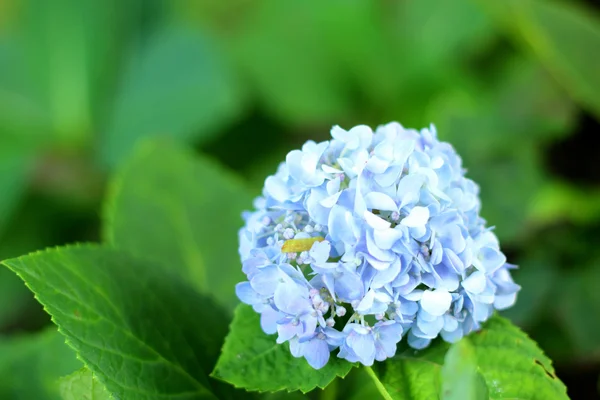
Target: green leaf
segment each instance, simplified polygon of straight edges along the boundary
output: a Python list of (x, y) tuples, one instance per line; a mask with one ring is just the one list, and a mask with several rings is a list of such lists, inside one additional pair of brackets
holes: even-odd
[(107, 224), (104, 238), (116, 246), (161, 263), (182, 275), (205, 293), (209, 293), (232, 309), (238, 303), (234, 291), (235, 284), (243, 279), (237, 246), (237, 232), (243, 223), (240, 212), (252, 206), (251, 198), (242, 183), (230, 173), (212, 161), (163, 142), (146, 143), (136, 153), (113, 184), (113, 190), (106, 211)]
[[(334, 117), (341, 118), (346, 114), (351, 105), (351, 96), (347, 95), (344, 79), (345, 65), (335, 56), (334, 49), (326, 45), (331, 27), (327, 17), (337, 18), (337, 14), (324, 12), (328, 5), (317, 1), (287, 3), (276, 0), (269, 0), (261, 2), (249, 12), (232, 41), (232, 49), (240, 65), (248, 76), (260, 97), (260, 101), (268, 108), (271, 113), (285, 121), (306, 123), (308, 121), (331, 121)], [(310, 29), (296, 29), (295, 27), (309, 27)], [(343, 4), (349, 8), (353, 5)]]
[(415, 399), (424, 400), (435, 400), (439, 399), (440, 391), (440, 377), (441, 365), (426, 360), (393, 358), (380, 365), (377, 364), (370, 368), (365, 368), (373, 380), (382, 397), (386, 400), (411, 400)]
[(122, 86), (115, 101), (114, 110), (103, 138), (101, 151), (104, 162), (112, 166), (129, 154), (139, 139), (148, 136), (168, 136), (181, 141), (195, 142), (199, 139), (205, 139), (216, 133), (223, 123), (229, 120), (239, 112), (241, 96), (231, 71), (219, 52), (219, 48), (206, 36), (195, 30), (169, 27), (161, 30), (150, 36), (149, 41), (130, 61)]
[(53, 327), (39, 333), (5, 338), (0, 337), (0, 398), (16, 400), (56, 400), (60, 399), (58, 379), (62, 376), (70, 373), (82, 366), (81, 362), (76, 359), (74, 351), (66, 345), (64, 337)]
[(468, 341), (462, 340), (452, 345), (446, 354), (444, 365), (442, 369), (442, 400), (477, 400), (481, 399), (485, 400), (489, 399), (488, 390), (485, 382), (477, 370), (475, 351)]
[(230, 332), (225, 341), (220, 358), (213, 372), (212, 376), (223, 380), (237, 387), (252, 391), (274, 391), (285, 390), (292, 391), (299, 390), (305, 393), (317, 387), (323, 388), (338, 376), (344, 377), (349, 373), (353, 365), (332, 355), (327, 365), (319, 370), (315, 370), (302, 358), (293, 358), (287, 345), (277, 344), (274, 336), (265, 334), (260, 327), (260, 316), (248, 305), (239, 305), (236, 309)]
[(90, 370), (86, 368), (83, 368), (68, 376), (62, 378), (60, 382), (60, 392), (63, 400), (109, 400), (112, 398), (105, 388), (96, 378)]
[[(485, 323), (481, 330), (463, 339), (472, 347), (478, 369), (488, 387), (490, 399), (512, 399), (516, 398), (545, 400), (568, 399), (565, 386), (556, 376), (551, 362), (531, 339), (506, 319), (495, 316)], [(387, 400), (438, 399), (440, 395), (440, 388), (442, 365), (441, 355), (445, 352), (448, 344), (438, 341), (424, 351), (407, 351), (383, 363), (375, 364), (370, 371), (372, 377), (382, 396)], [(447, 356), (452, 360), (456, 355)], [(446, 379), (447, 370), (442, 375)]]
[(343, 382), (339, 381), (338, 384), (339, 388), (338, 390), (339, 394), (338, 398), (350, 400), (375, 399), (380, 398), (380, 393), (375, 384), (375, 382), (369, 374), (366, 368), (353, 368), (349, 374), (345, 377)]
[(25, 71), (29, 82), (28, 93), (48, 113), (52, 129), (59, 137), (83, 139), (91, 134), (90, 88), (90, 65), (88, 55), (95, 50), (98, 38), (105, 37), (89, 31), (95, 25), (94, 20), (100, 16), (100, 12), (90, 12), (91, 7), (82, 2), (76, 2), (69, 0), (58, 0), (51, 3), (38, 4), (34, 1), (24, 1), (20, 28), (19, 43), (24, 55), (18, 68)]
[(468, 340), (476, 351), (478, 369), (485, 379), (489, 389), (490, 399), (511, 398), (552, 399), (568, 399), (565, 386), (556, 376), (552, 362), (528, 336), (518, 328), (502, 317), (495, 316), (487, 322), (482, 330), (469, 336)]
[(164, 397), (187, 399), (214, 398), (208, 376), (215, 362), (226, 328), (223, 313), (213, 302), (197, 293), (176, 276), (148, 261), (141, 261), (117, 250), (93, 245), (84, 245), (50, 250), (3, 262), (24, 280), (49, 313), (79, 357), (116, 398), (149, 399)]
[(600, 18), (596, 12), (581, 5), (570, 2), (527, 0), (511, 0), (502, 2), (480, 1), (497, 17), (527, 46), (567, 90), (573, 98), (600, 116), (600, 60), (597, 56), (597, 50), (600, 46)]

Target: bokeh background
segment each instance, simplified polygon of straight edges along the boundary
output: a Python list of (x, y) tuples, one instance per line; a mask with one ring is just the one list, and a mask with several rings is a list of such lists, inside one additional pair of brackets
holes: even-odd
[[(480, 184), (484, 218), (494, 227), (511, 262), (521, 265), (514, 278), (523, 286), (517, 305), (505, 314), (527, 331), (552, 358), (573, 399), (599, 398), (600, 354), (600, 59), (600, 16), (598, 2), (570, 0), (237, 0), (205, 1), (183, 0), (0, 0), (0, 260), (65, 243), (99, 240), (101, 205), (111, 175), (127, 157), (140, 139), (162, 135), (191, 146), (242, 176), (255, 195), (286, 153), (309, 139), (324, 140), (334, 123), (346, 128), (363, 123), (373, 126), (395, 120), (411, 128), (435, 124), (442, 139), (452, 142), (462, 156), (469, 176)], [(53, 366), (52, 355), (36, 353), (45, 343), (24, 346), (23, 352), (6, 350), (2, 343), (43, 331), (51, 322), (21, 281), (6, 269), (0, 269), (0, 390), (20, 380), (2, 381), (5, 373)]]

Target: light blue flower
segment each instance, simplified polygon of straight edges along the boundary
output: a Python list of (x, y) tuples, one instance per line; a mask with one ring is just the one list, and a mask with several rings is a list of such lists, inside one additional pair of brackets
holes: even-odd
[[(329, 359), (329, 353), (339, 348), (338, 357), (367, 365), (394, 356), (397, 344), (405, 335), (410, 346), (421, 349), (437, 337), (453, 342), (475, 330), (496, 310), (514, 305), (519, 287), (511, 280), (510, 271), (514, 266), (508, 264), (496, 237), (480, 216), (479, 187), (465, 176), (461, 159), (450, 145), (439, 141), (434, 127), (417, 131), (391, 122), (374, 130), (361, 124), (347, 131), (335, 125), (331, 140), (319, 143), (309, 141), (301, 149), (290, 152), (275, 174), (266, 179), (262, 195), (254, 202), (255, 211), (244, 213), (245, 226), (239, 232), (239, 251), (247, 281), (236, 285), (237, 296), (261, 315), (261, 327), (268, 334), (278, 333), (277, 342), (289, 341), (294, 357), (304, 357), (314, 369), (323, 367)], [(346, 324), (342, 331), (333, 329), (345, 314)]]
[(330, 353), (341, 345), (344, 339), (344, 335), (340, 332), (331, 328), (319, 328), (311, 336), (300, 339), (296, 338), (290, 340), (290, 351), (294, 357), (304, 357), (312, 368), (319, 369), (326, 365), (330, 357)]
[(395, 356), (397, 344), (402, 338), (403, 329), (401, 325), (395, 321), (389, 320), (390, 321), (378, 322), (375, 324), (373, 330), (376, 350), (375, 359), (378, 361), (383, 361), (387, 358)]
[(345, 335), (344, 341), (340, 347), (340, 351), (338, 357), (343, 358), (351, 362), (360, 362), (367, 366), (373, 365), (377, 351), (375, 344), (375, 337), (373, 334), (372, 328), (356, 323), (348, 323), (343, 331)]

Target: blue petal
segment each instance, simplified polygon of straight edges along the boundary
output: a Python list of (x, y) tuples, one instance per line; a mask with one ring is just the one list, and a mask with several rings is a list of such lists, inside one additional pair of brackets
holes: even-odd
[(281, 314), (270, 307), (264, 310), (261, 314), (261, 327), (265, 333), (269, 334), (273, 334), (277, 332), (277, 320), (281, 319)]
[(303, 354), (309, 364), (315, 369), (320, 369), (326, 365), (328, 361), (330, 356), (330, 352), (329, 347), (326, 341), (315, 337), (315, 338), (304, 344), (303, 345)]
[(411, 329), (408, 334), (408, 344), (413, 348), (419, 350), (425, 348), (430, 344), (431, 340), (415, 336), (414, 332), (413, 334), (413, 329)]
[(268, 267), (261, 268), (259, 272), (249, 281), (253, 289), (258, 293), (262, 295), (271, 296), (274, 294), (277, 287), (280, 283), (281, 272), (277, 266), (266, 266)]
[(242, 282), (237, 284), (235, 290), (236, 290), (236, 294), (241, 301), (247, 304), (251, 305), (258, 304), (262, 303), (262, 297), (251, 288), (250, 282)]

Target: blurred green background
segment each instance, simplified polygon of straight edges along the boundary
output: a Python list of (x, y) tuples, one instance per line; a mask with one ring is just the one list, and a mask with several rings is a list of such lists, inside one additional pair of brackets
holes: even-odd
[[(469, 176), (480, 184), (484, 216), (495, 229), (511, 262), (521, 265), (514, 278), (523, 286), (517, 305), (505, 314), (526, 330), (556, 362), (558, 373), (574, 399), (597, 398), (600, 372), (600, 138), (600, 12), (594, 1), (494, 0), (238, 0), (204, 1), (182, 0), (0, 0), (0, 260), (64, 243), (98, 240), (102, 203), (109, 178), (142, 138), (161, 135), (186, 144), (242, 175), (255, 195), (286, 153), (308, 139), (325, 140), (334, 123), (346, 128), (363, 123), (373, 126), (395, 120), (410, 128), (436, 124), (441, 138), (451, 142), (462, 156)], [(19, 392), (24, 399), (37, 383), (15, 377), (21, 370), (57, 368), (54, 354), (40, 354), (37, 350), (56, 339), (43, 330), (51, 321), (19, 279), (6, 269), (0, 269), (0, 390)], [(74, 369), (63, 364), (66, 375)], [(13, 380), (3, 380), (9, 370)]]

